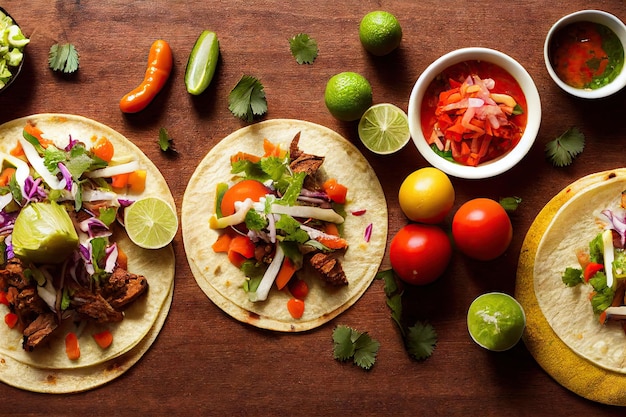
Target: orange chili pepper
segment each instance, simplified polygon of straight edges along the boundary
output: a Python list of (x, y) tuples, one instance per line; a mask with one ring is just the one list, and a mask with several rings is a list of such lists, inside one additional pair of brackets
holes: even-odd
[(144, 109), (155, 97), (165, 84), (170, 75), (173, 63), (172, 51), (168, 43), (163, 40), (156, 40), (151, 47), (148, 58), (148, 65), (143, 82), (137, 87), (122, 98), (119, 104), (121, 111), (125, 113), (135, 113)]

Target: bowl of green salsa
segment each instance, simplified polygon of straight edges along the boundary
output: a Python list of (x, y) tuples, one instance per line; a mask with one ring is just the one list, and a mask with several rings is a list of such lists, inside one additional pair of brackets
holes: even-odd
[(607, 97), (621, 90), (626, 84), (626, 71), (624, 71), (624, 52), (626, 48), (626, 25), (617, 17), (609, 13), (598, 10), (582, 10), (563, 17), (552, 26), (547, 35), (544, 45), (544, 59), (549, 75), (560, 88), (573, 96), (590, 99)]

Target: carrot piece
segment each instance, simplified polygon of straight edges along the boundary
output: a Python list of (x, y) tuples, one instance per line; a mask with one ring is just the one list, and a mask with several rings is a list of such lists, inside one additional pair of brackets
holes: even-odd
[(99, 158), (109, 163), (112, 159), (114, 154), (114, 147), (110, 140), (105, 137), (101, 137), (95, 141), (91, 148), (92, 153)]
[(5, 186), (9, 184), (11, 177), (15, 174), (16, 170), (17, 169), (10, 167), (6, 167), (0, 174), (0, 186)]
[(329, 237), (323, 236), (318, 236), (315, 240), (327, 247), (331, 249), (340, 250), (338, 249), (343, 249), (348, 247), (348, 242), (344, 239), (340, 237), (336, 236)]
[(246, 258), (240, 254), (234, 251), (228, 251), (227, 257), (231, 263), (232, 264), (238, 268), (241, 268), (242, 264), (246, 261)]
[(293, 298), (288, 300), (287, 305), (288, 310), (290, 314), (293, 318), (298, 319), (302, 317), (304, 312), (305, 305), (304, 301), (296, 298)]
[(296, 270), (296, 267), (289, 257), (285, 257), (275, 280), (278, 289), (282, 290), (292, 277)]
[(15, 327), (18, 321), (18, 317), (17, 314), (13, 313), (10, 312), (5, 315), (4, 320), (8, 327), (12, 329)]
[(259, 156), (240, 151), (236, 154), (230, 157), (230, 160), (231, 164), (239, 161), (246, 160), (256, 164), (258, 162), (262, 159)]
[(337, 179), (332, 178), (325, 181), (322, 186), (323, 189), (331, 200), (337, 203), (342, 204), (346, 202), (347, 191), (348, 191), (347, 187), (337, 182)]
[(332, 223), (328, 222), (330, 223), (325, 223), (324, 228), (324, 232), (327, 234), (334, 236), (340, 236), (339, 230), (337, 225), (334, 223)]
[(113, 337), (112, 333), (108, 330), (105, 330), (98, 333), (96, 333), (92, 335), (97, 344), (103, 349), (107, 348), (111, 345), (113, 341)]
[(227, 233), (223, 233), (218, 236), (217, 240), (213, 243), (212, 248), (216, 253), (224, 253), (228, 252), (232, 238), (232, 236), (231, 235)]
[(277, 145), (268, 140), (269, 139), (264, 138), (263, 147), (265, 152), (264, 157), (281, 157), (285, 155), (286, 151), (281, 150), (280, 148), (280, 144)]
[(145, 187), (147, 174), (146, 170), (137, 170), (128, 174), (128, 178), (127, 183), (129, 190), (135, 192), (140, 193), (144, 191)]
[(599, 316), (599, 320), (600, 324), (605, 324), (607, 318), (607, 314), (606, 311), (602, 311)]
[(126, 270), (128, 269), (128, 258), (127, 254), (123, 251), (119, 245), (117, 247), (118, 251), (117, 262), (118, 266), (123, 269)]
[(25, 155), (23, 148), (20, 142), (17, 142), (14, 148), (11, 149), (9, 153), (10, 153), (10, 155), (18, 157), (21, 157)]
[(249, 259), (254, 256), (255, 247), (253, 242), (246, 236), (241, 235), (237, 235), (231, 240), (228, 251), (238, 253), (244, 257)]
[(27, 123), (24, 128), (24, 131), (35, 138), (36, 138), (42, 147), (46, 148), (48, 145), (53, 144), (53, 141), (45, 138), (42, 136), (43, 132), (36, 126), (31, 124), (32, 123)]
[(66, 335), (65, 342), (66, 356), (67, 354), (68, 359), (73, 360), (73, 361), (79, 359), (80, 355), (80, 349), (78, 339), (75, 333), (71, 332)]
[(129, 173), (124, 173), (126, 174), (119, 174), (111, 177), (112, 181), (111, 186), (114, 188), (125, 188), (128, 183)]

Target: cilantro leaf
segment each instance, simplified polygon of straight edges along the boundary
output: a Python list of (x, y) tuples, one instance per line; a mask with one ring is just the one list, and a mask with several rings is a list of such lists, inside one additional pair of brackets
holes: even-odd
[(523, 200), (519, 197), (514, 196), (512, 197), (507, 197), (501, 198), (499, 202), (502, 207), (508, 212), (512, 212), (516, 210), (522, 201)]
[(585, 138), (583, 133), (576, 127), (572, 127), (562, 134), (562, 135), (547, 143), (545, 147), (545, 152), (548, 159), (552, 162), (554, 166), (561, 167), (569, 165), (572, 163), (574, 158), (583, 151), (585, 143)]
[(172, 152), (176, 152), (176, 151), (173, 146), (173, 140), (169, 135), (166, 129), (164, 128), (160, 128), (159, 131), (159, 137), (158, 141), (161, 151), (166, 152), (170, 151)]
[(334, 344), (333, 352), (335, 360), (344, 361), (352, 359), (355, 364), (366, 370), (371, 369), (375, 362), (376, 356), (380, 346), (378, 341), (370, 337), (367, 333), (363, 333), (344, 325), (339, 325), (334, 329), (332, 337)]
[(311, 64), (316, 59), (318, 52), (318, 47), (317, 42), (308, 35), (303, 33), (301, 33), (296, 35), (289, 40), (291, 52), (298, 64)]
[(428, 323), (417, 322), (414, 326), (409, 327), (407, 332), (406, 343), (407, 350), (411, 356), (418, 360), (422, 360), (427, 358), (432, 354), (437, 342), (437, 334), (432, 326)]
[(257, 78), (247, 75), (243, 75), (241, 79), (231, 91), (228, 97), (229, 109), (233, 115), (248, 122), (252, 122), (255, 116), (263, 116), (267, 111), (267, 103), (262, 83)]
[(583, 272), (580, 268), (575, 268), (567, 267), (562, 275), (562, 280), (565, 285), (569, 287), (573, 287), (583, 282)]
[(48, 59), (49, 67), (55, 71), (60, 71), (64, 73), (72, 73), (79, 69), (79, 54), (74, 45), (69, 43), (60, 44), (56, 44), (52, 45), (49, 51)]

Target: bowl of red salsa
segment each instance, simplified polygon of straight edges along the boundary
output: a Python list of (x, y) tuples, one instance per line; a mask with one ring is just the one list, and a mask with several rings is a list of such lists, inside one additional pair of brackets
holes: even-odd
[(548, 73), (557, 85), (566, 92), (576, 97), (592, 99), (607, 97), (621, 90), (626, 84), (626, 71), (623, 71), (624, 63), (624, 52), (626, 48), (626, 27), (620, 19), (609, 13), (598, 10), (583, 10), (565, 16), (558, 20), (550, 29), (544, 43), (544, 59)]
[(489, 178), (500, 174), (515, 166), (528, 152), (536, 139), (541, 120), (541, 106), (538, 91), (530, 75), (517, 61), (502, 52), (488, 48), (472, 47), (452, 51), (436, 60), (420, 75), (411, 92), (408, 111), (410, 132), (414, 143), (421, 154), (430, 164), (455, 177), (471, 179)]

